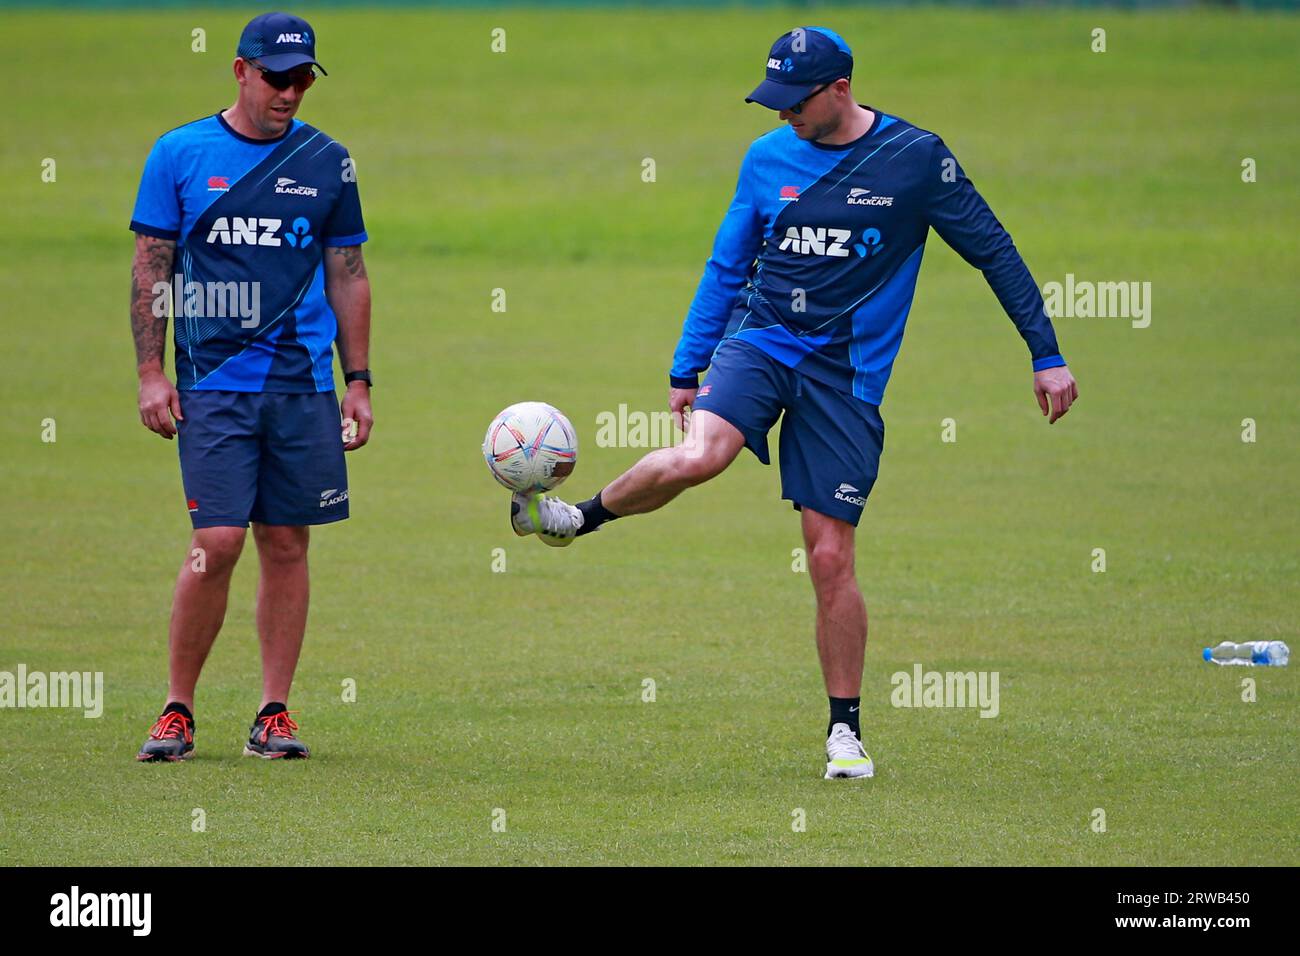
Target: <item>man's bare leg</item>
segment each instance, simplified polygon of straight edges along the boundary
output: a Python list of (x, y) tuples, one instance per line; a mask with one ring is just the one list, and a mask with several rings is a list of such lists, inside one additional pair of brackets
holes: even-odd
[(644, 456), (630, 469), (612, 482), (600, 494), (601, 504), (617, 516), (646, 513), (661, 508), (685, 490), (713, 478), (728, 467), (744, 446), (744, 436), (734, 425), (715, 414), (701, 410), (691, 414), (688, 436), (681, 445), (655, 450)]
[(861, 686), (867, 631), (867, 612), (854, 572), (854, 525), (805, 508), (801, 512), (809, 568), (817, 601), (816, 634), (818, 650), (830, 707), (830, 720), (828, 725), (826, 778), (866, 779), (874, 776), (874, 764), (862, 744), (859, 719)]
[(860, 696), (868, 625), (866, 606), (856, 579), (854, 561), (854, 525), (805, 508), (801, 512), (809, 569), (816, 597), (816, 637), (820, 661), (828, 696), (835, 698), (856, 698)]
[(256, 603), (256, 616), (263, 666), (263, 691), (259, 711), (271, 702), (287, 703), (290, 690), (304, 639), (309, 601), (309, 580), (307, 556), (309, 537), (309, 528), (253, 524), (253, 531), (261, 566)]
[(590, 499), (572, 506), (553, 496), (533, 496), (517, 493), (511, 497), (511, 520), (515, 533), (522, 536), (535, 533), (551, 546), (568, 546), (576, 537), (595, 531), (608, 521), (627, 515), (645, 513), (661, 508), (687, 488), (703, 483), (725, 470), (744, 446), (744, 438), (739, 429), (718, 415), (705, 411), (697, 411), (691, 415), (688, 433), (682, 444), (653, 451), (641, 458), (635, 465)]
[(182, 703), (192, 714), (196, 685), (202, 668), (224, 620), (231, 577), (245, 541), (245, 529), (240, 527), (215, 527), (194, 530), (191, 545), (176, 582), (169, 632), (169, 680), (168, 703)]

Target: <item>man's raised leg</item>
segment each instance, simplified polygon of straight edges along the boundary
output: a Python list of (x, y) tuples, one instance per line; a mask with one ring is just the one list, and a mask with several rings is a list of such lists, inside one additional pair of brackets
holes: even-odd
[(566, 545), (575, 537), (594, 531), (605, 522), (622, 516), (650, 512), (662, 507), (685, 490), (713, 478), (731, 464), (744, 446), (744, 435), (732, 424), (716, 414), (700, 410), (691, 414), (688, 435), (682, 444), (651, 451), (593, 498), (574, 507), (554, 497), (515, 495), (512, 501), (512, 523), (517, 535), (537, 533), (547, 544)]
[(715, 477), (728, 467), (744, 446), (744, 436), (734, 425), (715, 414), (701, 410), (691, 415), (688, 434), (683, 444), (655, 450), (642, 457), (635, 465), (604, 488), (598, 496), (604, 507), (617, 516), (646, 513), (662, 507), (685, 490)]

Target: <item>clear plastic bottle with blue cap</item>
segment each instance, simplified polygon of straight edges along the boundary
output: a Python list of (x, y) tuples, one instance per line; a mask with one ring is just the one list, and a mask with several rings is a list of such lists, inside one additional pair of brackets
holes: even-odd
[(1205, 647), (1202, 654), (1204, 660), (1220, 665), (1257, 666), (1287, 666), (1289, 659), (1289, 647), (1282, 641), (1260, 641), (1244, 642), (1246, 643), (1223, 642), (1212, 648)]

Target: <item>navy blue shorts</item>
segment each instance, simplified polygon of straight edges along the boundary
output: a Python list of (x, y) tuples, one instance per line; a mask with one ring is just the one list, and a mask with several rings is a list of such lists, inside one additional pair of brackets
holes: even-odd
[(884, 441), (884, 424), (877, 407), (810, 378), (771, 357), (755, 346), (735, 338), (724, 340), (718, 348), (692, 408), (717, 414), (743, 432), (747, 446), (763, 464), (770, 464), (766, 435), (783, 411), (779, 443), (782, 498), (793, 501), (796, 511), (803, 507), (857, 525), (877, 474)]
[(182, 419), (177, 422), (182, 480), (194, 529), (222, 526), (247, 527), (250, 521), (271, 525), (300, 526), (320, 524), (346, 519), (349, 514), (347, 480), (338, 403), (333, 392), (292, 394), (189, 390), (180, 392)]

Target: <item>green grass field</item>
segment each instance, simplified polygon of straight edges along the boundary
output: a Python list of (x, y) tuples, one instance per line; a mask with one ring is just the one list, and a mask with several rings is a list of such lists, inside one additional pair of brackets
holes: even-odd
[[(0, 45), (8, 76), (0, 151), (0, 287), (5, 333), (0, 669), (104, 671), (104, 717), (47, 709), (0, 711), (0, 862), (7, 864), (1298, 864), (1298, 669), (1219, 669), (1199, 661), (1200, 647), (1226, 639), (1297, 638), (1297, 311), (1300, 20), (1266, 15), (817, 10), (856, 47), (858, 98), (942, 134), (1016, 240), (1037, 280), (1151, 281), (1153, 321), (1060, 318), (1057, 333), (1082, 390), (1079, 406), (1049, 429), (1031, 398), (1028, 353), (981, 277), (932, 236), (903, 349), (884, 406), (888, 449), (859, 534), (858, 567), (872, 617), (862, 711), (878, 776), (864, 785), (822, 782), (825, 701), (813, 646), (811, 585), (791, 564), (800, 529), (771, 469), (750, 457), (657, 515), (622, 521), (562, 552), (514, 537), (478, 450), (487, 421), (506, 403), (536, 397), (565, 409), (585, 442), (567, 497), (588, 497), (643, 453), (594, 443), (600, 411), (662, 409), (670, 354), (748, 141), (775, 125), (772, 113), (744, 104), (771, 39), (809, 14), (773, 9), (690, 12), (310, 12), (328, 69), (299, 114), (352, 149), (371, 237), (376, 429), (371, 446), (350, 458), (352, 520), (314, 535), (312, 619), (292, 702), (315, 759), (281, 766), (239, 756), (259, 695), (251, 546), (235, 578), (229, 615), (199, 688), (197, 759), (183, 765), (138, 765), (132, 757), (164, 699), (170, 589), (189, 537), (175, 449), (139, 426), (127, 310), (131, 238), (126, 228), (143, 160), (157, 134), (233, 101), (229, 64), (244, 12), (7, 15)], [(999, 672), (1001, 714), (891, 707), (891, 673), (924, 668)], [(1108, 53), (1089, 51), (1093, 27), (1108, 29)], [(489, 52), (491, 28), (507, 29), (507, 53)], [(190, 52), (190, 29), (202, 26), (210, 53)], [(1241, 182), (1242, 158), (1258, 161), (1258, 183)], [(942, 419), (958, 421), (957, 443), (940, 442)], [(490, 311), (492, 289), (507, 290), (506, 313)], [(57, 182), (41, 182), (44, 158), (57, 160)], [(57, 442), (41, 442), (44, 418), (57, 420)], [(1093, 548), (1106, 549), (1106, 573), (1092, 573)], [(1242, 419), (1256, 420), (1258, 441), (1242, 442)], [(656, 160), (657, 182), (641, 181), (643, 158)]]

